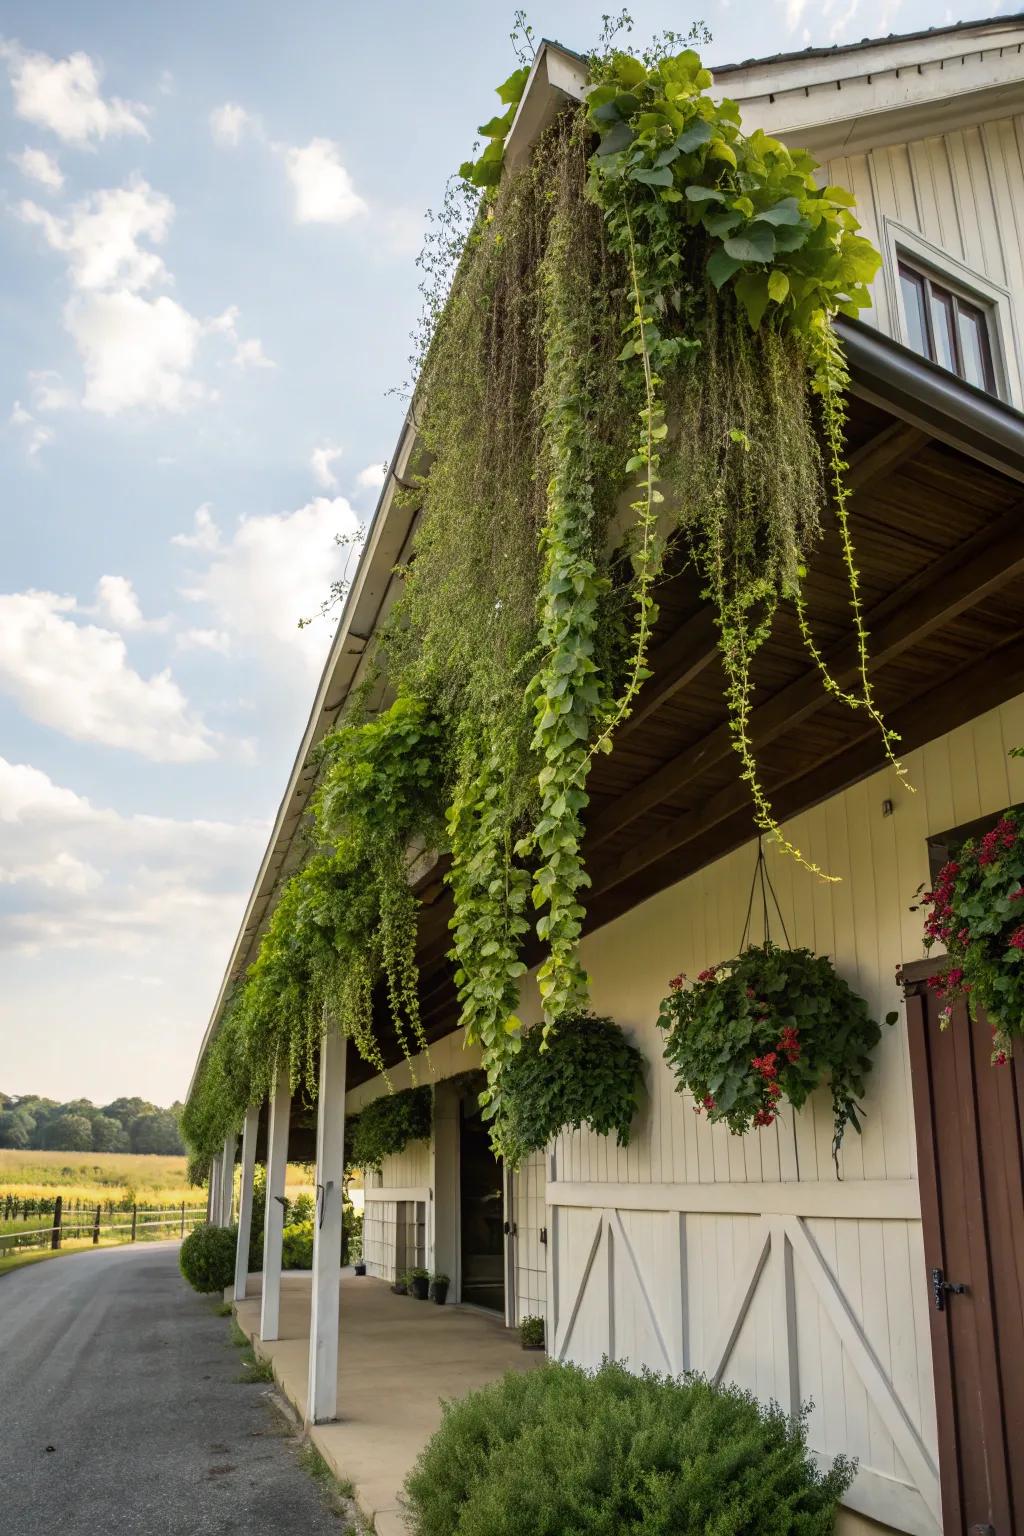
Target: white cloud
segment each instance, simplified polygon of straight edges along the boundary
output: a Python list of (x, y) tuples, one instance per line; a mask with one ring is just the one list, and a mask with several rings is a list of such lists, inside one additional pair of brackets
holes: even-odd
[(216, 142), (225, 147), (237, 147), (245, 133), (255, 129), (255, 120), (241, 105), (228, 102), (212, 110), (209, 116), (211, 132)]
[(80, 290), (93, 291), (116, 287), (135, 292), (166, 281), (169, 275), (161, 257), (153, 251), (141, 248), (140, 240), (158, 244), (165, 240), (175, 211), (170, 198), (155, 191), (142, 177), (136, 177), (123, 187), (99, 191), (73, 205), (67, 218), (57, 217), (30, 200), (23, 200), (16, 210), (24, 222), (38, 226), (51, 247), (67, 256), (71, 283)]
[(14, 95), (15, 114), (21, 119), (49, 129), (66, 142), (82, 146), (123, 134), (148, 136), (143, 119), (147, 111), (143, 106), (117, 97), (103, 98), (100, 89), (100, 74), (93, 60), (86, 53), (78, 52), (57, 61), (44, 53), (25, 50), (17, 42), (0, 42), (0, 58), (5, 59)]
[(232, 361), (234, 365), (244, 370), (248, 368), (267, 369), (272, 369), (276, 367), (275, 362), (264, 354), (262, 342), (258, 337), (238, 341)]
[(179, 650), (206, 650), (225, 655), (230, 653), (231, 647), (230, 636), (224, 631), (211, 628), (191, 628), (183, 631), (176, 638), (176, 643)]
[(29, 717), (76, 740), (94, 742), (129, 750), (158, 762), (193, 762), (216, 755), (211, 731), (189, 710), (187, 700), (167, 669), (145, 679), (129, 665), (125, 644), (119, 634), (92, 624), (75, 622), (75, 598), (31, 590), (0, 597), (0, 691), (8, 693)]
[(39, 411), (55, 411), (69, 408), (77, 403), (74, 393), (63, 381), (59, 373), (53, 370), (40, 370), (29, 373), (29, 380), (32, 388), (34, 404)]
[(361, 488), (379, 490), (384, 484), (386, 477), (386, 468), (382, 465), (372, 464), (363, 468), (357, 475), (357, 483)]
[(166, 294), (151, 301), (127, 290), (74, 297), (65, 308), (65, 322), (82, 359), (86, 383), (82, 404), (87, 408), (109, 416), (134, 407), (179, 412), (211, 394), (207, 387), (191, 376), (203, 327), (200, 321)]
[(266, 829), (259, 822), (234, 823), (121, 813), (97, 806), (32, 766), (0, 759), (0, 881), (18, 892), (5, 901), (6, 914), (0, 926), (0, 947), (31, 953), (43, 948), (94, 949), (104, 963), (114, 955), (151, 951), (158, 968), (166, 967), (169, 980), (187, 957), (191, 966), (196, 943), (215, 966), (235, 927), (247, 880)]
[(213, 517), (210, 503), (203, 503), (195, 510), (193, 533), (182, 533), (172, 536), (170, 543), (183, 548), (192, 549), (209, 553), (217, 550), (220, 546), (220, 531)]
[(9, 154), (9, 158), (26, 178), (37, 182), (49, 191), (60, 191), (64, 183), (64, 176), (56, 159), (44, 150), (27, 146), (22, 152)]
[(55, 437), (53, 429), (37, 421), (33, 415), (16, 399), (9, 420), (9, 425), (23, 431), (25, 435), (26, 450), (30, 458), (36, 457), (45, 446), (53, 441)]
[(99, 616), (105, 619), (116, 629), (121, 631), (141, 628), (145, 622), (137, 595), (130, 578), (114, 575), (102, 575), (97, 585), (97, 605)]
[(314, 625), (299, 630), (298, 620), (317, 612), (333, 581), (343, 578), (353, 557), (361, 522), (346, 499), (318, 497), (296, 511), (252, 517), (242, 520), (229, 540), (222, 538), (198, 579), (184, 591), (184, 596), (207, 607), (218, 628), (251, 649), (259, 650), (286, 668), (299, 659), (312, 670), (321, 666), (327, 641), (325, 625)]
[(332, 466), (341, 456), (343, 451), (340, 447), (330, 444), (325, 444), (314, 449), (310, 461), (310, 466), (316, 482), (325, 489), (331, 489), (337, 486), (338, 482)]
[(350, 174), (340, 161), (338, 144), (328, 139), (314, 138), (307, 146), (286, 148), (285, 155), (287, 170), (295, 192), (295, 217), (298, 222), (341, 224), (367, 211), (367, 204), (355, 190)]

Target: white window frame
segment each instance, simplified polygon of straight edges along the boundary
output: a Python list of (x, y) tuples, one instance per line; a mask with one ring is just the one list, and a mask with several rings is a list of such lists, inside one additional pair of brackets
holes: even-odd
[(887, 217), (883, 221), (884, 273), (891, 314), (895, 319), (896, 339), (906, 346), (911, 345), (898, 268), (901, 260), (911, 267), (923, 270), (942, 285), (985, 310), (990, 320), (989, 331), (997, 397), (1020, 408), (1022, 401), (1022, 371), (1018, 329), (1011, 294), (1007, 289), (973, 270), (917, 232)]

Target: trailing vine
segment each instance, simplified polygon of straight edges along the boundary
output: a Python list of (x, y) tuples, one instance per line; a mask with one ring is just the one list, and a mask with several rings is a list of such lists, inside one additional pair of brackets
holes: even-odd
[(402, 1152), (411, 1142), (430, 1138), (432, 1123), (432, 1090), (428, 1087), (419, 1087), (387, 1094), (372, 1100), (355, 1117), (346, 1154), (346, 1164), (354, 1167), (379, 1169), (384, 1158)]
[[(408, 1057), (425, 1049), (417, 958), (419, 903), (409, 877), (415, 855), (449, 854), (451, 955), (466, 1038), (480, 1041), (487, 1075), (483, 1105), (501, 1137), (503, 1080), (525, 1047), (518, 1006), (526, 943), (536, 943), (543, 1019), (531, 1050), (585, 1010), (589, 985), (579, 954), (589, 880), (583, 854), (590, 767), (631, 713), (648, 673), (658, 582), (676, 543), (694, 563), (716, 618), (730, 735), (759, 827), (821, 875), (782, 834), (759, 768), (753, 722), (756, 660), (785, 601), (828, 691), (873, 720), (894, 763), (896, 736), (885, 726), (871, 688), (866, 631), (844, 475), (846, 366), (832, 319), (862, 309), (880, 258), (859, 232), (847, 192), (815, 184), (813, 160), (758, 131), (744, 135), (735, 103), (710, 98), (711, 74), (673, 35), (636, 59), (612, 46), (613, 20), (591, 62), (586, 104), (565, 109), (514, 172), (506, 168), (505, 143), (530, 72), (527, 57), (498, 90), (502, 110), (478, 130), (486, 146), (449, 187), (421, 259), (424, 314), (414, 339), (420, 471), (402, 494), (417, 503), (418, 524), (400, 598), (377, 633), (373, 685), (389, 706), (377, 717), (355, 708), (324, 745), (307, 865), (287, 883), (203, 1067), (188, 1117), (195, 1145), (208, 1150), (287, 1063), (296, 1090), (313, 1095), (317, 1047), (325, 1027), (339, 1027), (379, 1071), (384, 1020)], [(841, 688), (814, 637), (805, 597), (807, 567), (827, 509), (838, 525), (858, 659), (856, 686)], [(530, 31), (517, 16), (515, 38), (532, 48)]]

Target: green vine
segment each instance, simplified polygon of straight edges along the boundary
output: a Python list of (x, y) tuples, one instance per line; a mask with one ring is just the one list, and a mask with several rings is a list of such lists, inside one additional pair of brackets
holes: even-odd
[[(482, 1101), (500, 1139), (505, 1081), (525, 1049), (518, 1002), (527, 942), (536, 944), (543, 1019), (531, 1052), (587, 1007), (588, 982), (579, 952), (589, 880), (583, 855), (590, 769), (597, 754), (611, 751), (649, 673), (658, 581), (681, 544), (715, 613), (730, 734), (758, 826), (819, 875), (780, 829), (756, 756), (756, 664), (781, 604), (788, 603), (826, 690), (873, 720), (896, 767), (896, 735), (885, 726), (871, 687), (866, 622), (853, 545), (845, 457), (847, 367), (832, 319), (861, 310), (880, 259), (858, 230), (847, 192), (815, 184), (813, 159), (759, 132), (743, 134), (735, 102), (711, 100), (711, 74), (673, 35), (637, 58), (615, 49), (609, 20), (584, 106), (566, 108), (512, 174), (505, 167), (505, 143), (530, 72), (527, 58), (499, 89), (501, 111), (479, 130), (487, 145), (449, 188), (421, 258), (424, 315), (414, 337), (419, 471), (404, 494), (419, 512), (402, 594), (378, 632), (371, 687), (324, 746), (306, 866), (287, 883), (206, 1058), (185, 1118), (193, 1147), (208, 1154), (287, 1063), (295, 1090), (312, 1097), (323, 1029), (338, 1027), (380, 1072), (384, 1022), (408, 1057), (426, 1049), (417, 961), (421, 907), (410, 877), (417, 856), (447, 855), (452, 963), (466, 1038), (480, 1042), (488, 1080)], [(855, 688), (841, 688), (814, 637), (804, 594), (808, 566), (825, 514), (837, 519), (859, 665)], [(517, 16), (517, 45), (532, 47), (529, 27)], [(382, 694), (389, 706), (374, 718), (366, 704)]]
[(400, 1154), (411, 1142), (428, 1139), (431, 1135), (432, 1119), (432, 1090), (428, 1087), (420, 1087), (386, 1094), (371, 1101), (354, 1117), (349, 1145), (346, 1151), (346, 1164), (354, 1167), (379, 1169), (385, 1156)]

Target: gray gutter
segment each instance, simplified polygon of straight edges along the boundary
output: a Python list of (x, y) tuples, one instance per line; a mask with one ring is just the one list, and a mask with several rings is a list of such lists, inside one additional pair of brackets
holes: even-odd
[(1009, 404), (957, 378), (951, 373), (863, 323), (840, 318), (836, 324), (846, 352), (854, 395), (878, 406), (972, 458), (1020, 482), (1024, 482), (1024, 416)]

